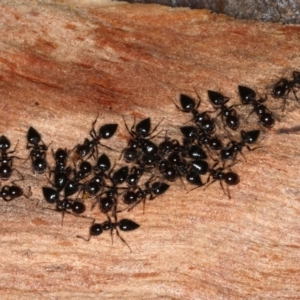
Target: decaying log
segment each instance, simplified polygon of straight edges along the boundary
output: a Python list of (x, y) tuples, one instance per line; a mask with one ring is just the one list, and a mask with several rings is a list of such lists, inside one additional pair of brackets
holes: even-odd
[[(279, 134), (278, 129), (299, 126), (300, 106), (291, 98), (284, 113), (279, 108), (282, 101), (269, 99), (266, 104), (274, 109), (277, 121), (276, 126), (270, 130), (263, 129), (258, 145), (263, 147), (252, 152), (245, 151), (247, 162), (241, 157), (233, 169), (241, 175), (241, 184), (230, 188), (232, 199), (225, 196), (218, 183), (187, 193), (190, 187), (178, 180), (164, 196), (147, 202), (145, 214), (140, 206), (124, 215), (142, 225), (138, 230), (122, 234), (132, 249), (132, 253), (115, 235), (113, 246), (109, 233), (86, 242), (75, 237), (79, 235), (87, 236), (91, 221), (67, 214), (62, 228), (60, 213), (48, 209), (41, 193), (41, 185), (48, 185), (47, 176), (31, 174), (30, 161), (16, 159), (14, 164), (25, 176), (22, 187), (32, 186), (32, 199), (24, 198), (7, 203), (1, 202), (0, 226), (1, 240), (0, 290), (2, 299), (198, 299), (300, 299), (300, 257), (299, 192), (300, 138), (297, 131)], [(300, 66), (299, 49), (300, 27), (237, 20), (203, 11), (184, 9), (172, 9), (155, 5), (133, 5), (113, 2), (76, 4), (71, 1), (48, 1), (40, 2), (24, 1), (1, 1), (0, 49), (1, 133), (9, 137), (13, 148), (19, 140), (16, 155), (26, 159), (26, 132), (31, 125), (40, 132), (45, 143), (54, 149), (61, 147), (71, 149), (87, 137), (92, 123), (99, 113), (97, 126), (113, 121), (119, 123), (117, 134), (106, 144), (117, 150), (123, 149), (129, 138), (121, 116), (130, 124), (136, 118), (150, 117), (154, 125), (164, 118), (159, 129), (178, 139), (179, 126), (188, 121), (190, 117), (177, 110), (170, 98), (176, 102), (180, 92), (196, 97), (194, 87), (202, 97), (201, 109), (212, 109), (207, 100), (206, 90), (218, 90), (231, 98), (232, 103), (239, 104), (237, 86), (241, 84), (253, 87), (264, 96), (266, 87), (282, 76), (288, 76)], [(259, 128), (254, 114), (246, 120), (249, 108), (240, 108), (244, 117), (244, 129)], [(95, 210), (86, 214), (101, 221), (106, 219)], [(112, 160), (119, 164), (119, 153), (111, 153)], [(47, 158), (52, 159), (50, 151)]]

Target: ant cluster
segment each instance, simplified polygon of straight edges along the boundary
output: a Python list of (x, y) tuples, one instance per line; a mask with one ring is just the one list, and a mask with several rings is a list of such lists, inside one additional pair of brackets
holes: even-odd
[[(199, 111), (201, 99), (197, 93), (198, 102), (188, 95), (180, 94), (180, 105), (175, 104), (178, 110), (191, 115), (190, 125), (180, 126), (181, 140), (173, 139), (166, 134), (159, 142), (154, 142), (160, 122), (151, 130), (151, 119), (146, 118), (129, 128), (124, 118), (124, 124), (130, 136), (128, 144), (121, 152), (120, 158), (127, 164), (116, 168), (112, 163), (106, 152), (113, 149), (105, 145), (101, 141), (113, 138), (119, 124), (106, 124), (95, 130), (97, 119), (93, 122), (89, 137), (71, 150), (60, 148), (52, 152), (55, 165), (50, 167), (46, 157), (49, 146), (44, 143), (38, 131), (31, 126), (27, 133), (27, 148), (30, 152), (29, 156), (33, 172), (39, 174), (48, 173), (48, 186), (42, 187), (43, 196), (47, 203), (55, 206), (54, 210), (61, 212), (63, 221), (64, 215), (68, 213), (92, 220), (88, 237), (76, 236), (89, 242), (92, 237), (100, 235), (105, 231), (116, 232), (117, 236), (130, 248), (118, 231), (131, 231), (140, 227), (136, 222), (125, 218), (118, 220), (119, 213), (132, 210), (142, 202), (144, 212), (147, 199), (151, 201), (163, 194), (170, 188), (171, 183), (180, 180), (183, 185), (190, 184), (194, 187), (188, 192), (201, 187), (206, 188), (215, 182), (219, 182), (224, 194), (231, 198), (229, 186), (239, 184), (240, 176), (231, 169), (237, 162), (237, 156), (241, 155), (246, 160), (242, 150), (252, 151), (260, 147), (250, 147), (258, 141), (260, 129), (246, 131), (240, 129), (242, 118), (235, 109), (240, 106), (249, 106), (253, 109), (248, 114), (256, 114), (260, 126), (269, 129), (275, 125), (274, 115), (265, 105), (267, 98), (258, 97), (253, 89), (245, 86), (237, 86), (241, 104), (228, 105), (230, 99), (217, 91), (208, 91), (208, 98), (213, 111)], [(4, 201), (9, 201), (22, 196), (31, 197), (31, 190), (27, 195), (17, 183), (25, 178), (13, 165), (14, 160), (20, 158), (14, 155), (16, 148), (10, 151), (10, 142), (3, 134), (0, 138), (0, 181), (7, 181), (14, 172), (18, 178), (11, 181), (11, 184), (2, 186), (0, 194)], [(282, 78), (272, 86), (271, 97), (283, 99), (283, 110), (291, 91), (298, 102), (296, 93), (300, 87), (300, 73), (295, 71), (292, 80)], [(96, 219), (88, 217), (84, 214), (87, 210), (88, 201), (92, 210), (96, 209), (106, 216), (106, 221), (98, 223)], [(240, 139), (235, 141), (232, 133), (239, 131)], [(108, 151), (99, 153), (99, 147)], [(225, 135), (226, 142), (220, 138)], [(225, 183), (227, 190), (223, 189)]]

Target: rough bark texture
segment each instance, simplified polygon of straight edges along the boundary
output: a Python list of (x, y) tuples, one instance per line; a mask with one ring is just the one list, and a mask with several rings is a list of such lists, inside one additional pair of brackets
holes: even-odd
[[(182, 183), (177, 181), (167, 194), (147, 204), (145, 215), (139, 206), (125, 216), (142, 225), (138, 230), (122, 234), (132, 249), (132, 254), (116, 236), (112, 246), (109, 232), (87, 242), (75, 237), (79, 235), (87, 236), (90, 220), (67, 215), (61, 228), (61, 214), (47, 209), (41, 194), (41, 186), (47, 183), (46, 176), (32, 175), (29, 162), (15, 160), (15, 165), (24, 175), (23, 187), (31, 186), (33, 194), (30, 200), (24, 198), (1, 204), (0, 225), (1, 239), (0, 290), (2, 299), (71, 299), (300, 299), (300, 282), (299, 167), (300, 163), (299, 136), (296, 130), (290, 134), (279, 134), (278, 129), (299, 126), (300, 107), (291, 99), (285, 112), (277, 108), (276, 116), (279, 121), (272, 130), (264, 130), (258, 144), (264, 147), (251, 152), (244, 151), (248, 162), (242, 160), (232, 168), (242, 176), (240, 184), (230, 189), (232, 200), (225, 196), (217, 182), (206, 190), (198, 189), (187, 194)], [(93, 120), (99, 114), (97, 126), (112, 121), (119, 122), (118, 134), (106, 143), (119, 151), (126, 145), (128, 136), (121, 117), (125, 115), (129, 124), (134, 117), (150, 117), (155, 124), (165, 117), (160, 128), (176, 139), (181, 124), (189, 120), (189, 116), (178, 111), (170, 99), (177, 101), (180, 92), (195, 95), (195, 87), (202, 97), (201, 109), (209, 109), (206, 93), (208, 89), (221, 91), (238, 104), (237, 85), (242, 84), (255, 88), (264, 95), (266, 85), (273, 83), (281, 76), (288, 76), (300, 66), (299, 50), (300, 28), (296, 26), (240, 21), (205, 11), (116, 3), (87, 3), (80, 5), (67, 1), (1, 1), (0, 50), (0, 81), (1, 109), (0, 132), (10, 138), (13, 147), (18, 142), (17, 155), (23, 158), (28, 156), (25, 137), (29, 126), (33, 126), (40, 132), (45, 143), (52, 143), (50, 148), (66, 147), (70, 149), (87, 137)], [(258, 128), (254, 114), (245, 122), (250, 108), (242, 108), (245, 128)], [(269, 99), (267, 105), (276, 109), (282, 102)], [(87, 215), (97, 217), (98, 222), (106, 219), (95, 210)], [(118, 164), (118, 154), (112, 154)]]

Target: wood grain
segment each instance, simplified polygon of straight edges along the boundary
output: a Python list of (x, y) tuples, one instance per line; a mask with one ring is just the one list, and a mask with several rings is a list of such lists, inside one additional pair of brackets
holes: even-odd
[[(180, 181), (176, 182), (167, 194), (147, 204), (144, 215), (141, 206), (124, 215), (142, 225), (138, 230), (122, 235), (131, 246), (133, 253), (115, 236), (113, 246), (108, 233), (87, 242), (76, 238), (77, 234), (87, 236), (90, 221), (67, 214), (61, 228), (61, 214), (47, 209), (41, 194), (41, 186), (47, 183), (46, 176), (32, 175), (30, 163), (16, 160), (15, 164), (25, 177), (22, 187), (30, 185), (33, 193), (31, 201), (24, 198), (8, 203), (1, 203), (0, 226), (1, 238), (0, 291), (3, 299), (300, 299), (300, 258), (299, 191), (300, 137), (297, 131), (290, 134), (278, 134), (278, 129), (299, 126), (300, 106), (291, 99), (285, 112), (275, 109), (277, 123), (273, 130), (263, 130), (259, 143), (263, 147), (252, 152), (245, 152), (247, 163), (242, 160), (232, 168), (241, 175), (241, 183), (231, 189), (232, 200), (225, 196), (217, 183), (204, 190), (200, 188), (188, 194)], [(87, 136), (93, 121), (99, 113), (98, 125), (113, 121), (119, 123), (118, 133), (106, 143), (117, 150), (124, 148), (129, 137), (122, 120), (123, 114), (130, 125), (134, 117), (141, 118), (149, 116), (154, 124), (165, 118), (160, 127), (176, 139), (181, 124), (189, 120), (189, 116), (178, 111), (170, 99), (177, 101), (180, 92), (195, 96), (195, 87), (203, 99), (201, 109), (208, 109), (206, 90), (218, 90), (232, 98), (232, 102), (238, 104), (237, 85), (241, 84), (256, 88), (263, 95), (266, 91), (265, 87), (274, 82), (281, 76), (290, 76), (300, 65), (299, 48), (300, 26), (239, 21), (204, 11), (168, 8), (155, 5), (132, 5), (120, 3), (110, 3), (58, 1), (39, 2), (23, 1), (1, 1), (0, 52), (0, 83), (1, 107), (0, 132), (10, 138), (13, 146), (19, 141), (17, 152), (19, 157), (27, 157), (25, 133), (31, 125), (40, 131), (45, 144), (52, 142), (50, 148), (73, 147)], [(255, 116), (251, 116), (243, 128), (258, 128)], [(278, 108), (282, 102), (269, 99), (267, 103), (271, 108)], [(249, 112), (249, 108), (242, 108), (244, 120)], [(119, 164), (117, 152), (111, 156)], [(98, 214), (99, 222), (106, 219)]]

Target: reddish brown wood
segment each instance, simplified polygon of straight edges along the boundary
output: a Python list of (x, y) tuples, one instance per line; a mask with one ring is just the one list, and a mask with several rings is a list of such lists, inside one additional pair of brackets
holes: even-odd
[[(44, 209), (40, 186), (47, 183), (46, 177), (32, 175), (29, 162), (15, 162), (25, 175), (24, 186), (31, 185), (33, 193), (32, 200), (21, 199), (8, 204), (2, 202), (0, 218), (1, 246), (0, 283), (1, 299), (65, 298), (130, 299), (300, 299), (299, 262), (300, 233), (299, 220), (299, 176), (300, 154), (298, 133), (277, 135), (278, 128), (299, 125), (299, 106), (291, 100), (285, 113), (276, 110), (277, 118), (281, 120), (273, 129), (264, 131), (260, 143), (264, 147), (246, 155), (248, 163), (242, 162), (233, 167), (241, 176), (240, 185), (231, 188), (232, 200), (227, 198), (217, 184), (204, 191), (199, 189), (187, 194), (179, 180), (166, 195), (147, 204), (145, 215), (139, 206), (126, 216), (141, 224), (139, 230), (122, 234), (133, 250), (132, 254), (116, 236), (112, 246), (109, 233), (88, 242), (75, 238), (78, 234), (87, 235), (90, 221), (67, 215), (61, 228), (61, 214)], [(40, 131), (46, 144), (52, 142), (51, 147), (73, 147), (87, 135), (93, 121), (99, 113), (99, 125), (112, 120), (120, 124), (117, 135), (107, 143), (114, 148), (123, 149), (128, 138), (121, 116), (144, 118), (150, 116), (155, 123), (165, 118), (160, 128), (176, 138), (179, 125), (188, 120), (188, 116), (177, 111), (170, 99), (177, 100), (180, 92), (195, 95), (194, 87), (203, 98), (203, 109), (208, 107), (206, 93), (208, 89), (221, 91), (238, 103), (237, 84), (256, 87), (263, 95), (265, 86), (277, 80), (276, 76), (289, 75), (300, 66), (299, 49), (300, 30), (298, 26), (238, 21), (208, 12), (183, 9), (172, 9), (155, 5), (132, 5), (112, 2), (104, 7), (93, 2), (79, 5), (68, 1), (38, 4), (31, 0), (1, 3), (0, 50), (0, 84), (1, 106), (0, 133), (8, 136), (13, 145), (19, 140), (18, 156), (27, 157), (25, 136), (29, 126), (33, 126)], [(256, 119), (254, 115), (244, 128), (252, 128)], [(281, 105), (276, 101), (270, 100), (269, 105), (274, 108)]]

